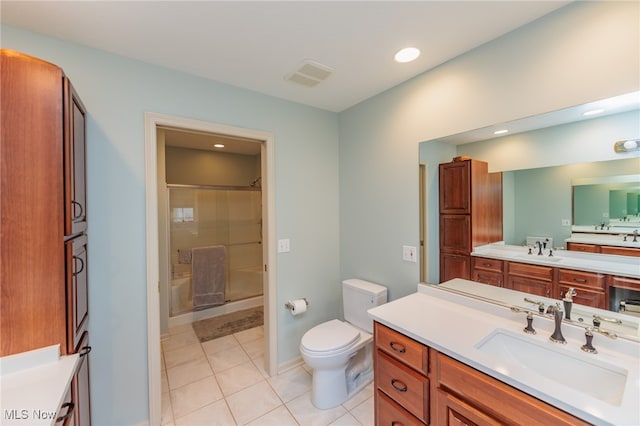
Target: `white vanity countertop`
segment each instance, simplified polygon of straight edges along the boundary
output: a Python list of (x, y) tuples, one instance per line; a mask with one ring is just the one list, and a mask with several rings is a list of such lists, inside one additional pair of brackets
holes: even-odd
[[(598, 354), (587, 354), (579, 348), (584, 344), (584, 328), (563, 323), (563, 333), (567, 341), (566, 346), (550, 342), (548, 338), (553, 332), (554, 325), (551, 318), (534, 317), (533, 327), (538, 331), (536, 335), (524, 334), (522, 330), (526, 323), (525, 314), (510, 311), (507, 307), (501, 306), (443, 290), (433, 286), (418, 285), (418, 292), (372, 309), (368, 311), (371, 318), (426, 345), (584, 420), (599, 425), (640, 425), (640, 411), (637, 406), (640, 399), (640, 343), (624, 339), (612, 340), (596, 334), (593, 344), (598, 350)], [(627, 375), (622, 396), (615, 403), (607, 402), (573, 387), (544, 376), (506, 357), (500, 358), (477, 349), (484, 339), (496, 330), (523, 337), (541, 346), (552, 345), (551, 351), (561, 351), (575, 359), (589, 363), (605, 363), (626, 371)], [(594, 387), (606, 386), (605, 383), (593, 382)], [(451, 281), (467, 281), (458, 279)]]
[(636, 278), (640, 278), (640, 261), (638, 257), (612, 255), (593, 253), (587, 253), (565, 250), (554, 250), (551, 258), (547, 256), (548, 250), (541, 256), (537, 256), (537, 249), (532, 249), (533, 254), (528, 255), (528, 248), (523, 246), (507, 245), (501, 242), (475, 247), (471, 255), (510, 261), (586, 271)]
[(59, 356), (59, 346), (56, 345), (23, 353), (0, 358), (0, 388), (1, 392), (0, 401), (0, 425), (21, 425), (25, 426), (48, 425), (53, 425), (57, 415), (57, 411), (62, 403), (73, 377), (79, 358), (78, 354)]
[(572, 226), (572, 231), (582, 233), (589, 233), (606, 235), (607, 234), (611, 235), (626, 234), (632, 234), (635, 230), (640, 232), (640, 223), (636, 222), (625, 222), (625, 226), (616, 226), (612, 223), (606, 228), (600, 229), (599, 226), (597, 230), (595, 226), (584, 226), (576, 225)]

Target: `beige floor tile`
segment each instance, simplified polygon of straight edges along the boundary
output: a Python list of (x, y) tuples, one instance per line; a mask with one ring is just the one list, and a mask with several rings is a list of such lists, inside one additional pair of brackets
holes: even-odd
[(234, 417), (239, 424), (243, 425), (262, 416), (279, 406), (283, 405), (281, 400), (265, 381), (261, 382), (246, 388), (227, 397), (227, 402)]
[(264, 348), (265, 350), (264, 344), (265, 346), (264, 338), (258, 338), (258, 339), (246, 342), (241, 344), (242, 347), (250, 358), (253, 359), (264, 355)]
[[(330, 424), (329, 426), (362, 426), (362, 424), (355, 419), (350, 413), (346, 413), (346, 414), (342, 416)], [(369, 424), (363, 426), (373, 426), (373, 423)]]
[(168, 339), (162, 342), (162, 347), (163, 351), (168, 351), (178, 349), (189, 344), (200, 343), (194, 331), (192, 329), (179, 334), (170, 335)]
[(193, 331), (193, 327), (191, 323), (187, 324), (184, 324), (172, 327), (170, 327), (168, 331), (169, 335), (174, 335), (183, 333), (189, 331)]
[(169, 386), (170, 390), (172, 390), (185, 385), (213, 375), (210, 364), (205, 360), (199, 360), (197, 361), (193, 361), (171, 368), (167, 370)]
[(359, 405), (367, 399), (373, 396), (373, 383), (366, 386), (357, 393), (351, 398), (344, 403), (342, 405), (349, 411)]
[(202, 359), (206, 359), (204, 352), (200, 343), (195, 343), (193, 344), (189, 344), (177, 349), (169, 350), (164, 352), (165, 358), (166, 368), (170, 369), (181, 364)]
[(334, 408), (326, 410), (317, 409), (311, 402), (310, 396), (310, 391), (285, 404), (299, 424), (306, 426), (325, 426), (336, 420), (348, 412), (340, 405)]
[(164, 393), (169, 392), (169, 388), (167, 374), (166, 370), (162, 370), (164, 371), (161, 371), (161, 392)]
[(288, 402), (297, 397), (311, 390), (311, 376), (300, 366), (295, 368), (277, 376), (271, 377), (267, 379), (269, 383), (284, 402)]
[(214, 372), (218, 373), (246, 362), (250, 361), (250, 359), (243, 349), (239, 346), (215, 353), (208, 356), (209, 362)]
[(265, 368), (265, 360), (263, 355), (251, 360), (262, 375), (264, 378), (268, 378), (269, 376)]
[(170, 394), (168, 393), (162, 393), (161, 404), (161, 425), (167, 425), (173, 422), (173, 415), (172, 406), (170, 398)]
[(298, 424), (285, 406), (283, 404), (277, 408), (264, 415), (257, 419), (247, 424), (247, 426), (298, 426)]
[(232, 394), (264, 380), (264, 379), (256, 367), (251, 361), (247, 361), (247, 362), (215, 374), (219, 385), (224, 395), (228, 396)]
[(223, 396), (221, 391), (214, 376), (210, 376), (205, 378), (178, 388), (171, 391), (171, 397), (173, 413), (176, 418), (181, 417), (209, 404), (216, 401), (220, 400)]
[(209, 355), (225, 350), (231, 349), (240, 345), (236, 338), (232, 335), (222, 337), (204, 342), (201, 344), (206, 354)]
[(215, 402), (190, 413), (182, 417), (175, 418), (175, 426), (234, 426), (236, 423), (224, 399)]
[(374, 425), (374, 401), (373, 396), (362, 403), (350, 411), (350, 412), (361, 424), (366, 425)]
[(262, 326), (257, 327), (241, 331), (234, 334), (234, 336), (241, 344), (264, 337), (264, 327)]

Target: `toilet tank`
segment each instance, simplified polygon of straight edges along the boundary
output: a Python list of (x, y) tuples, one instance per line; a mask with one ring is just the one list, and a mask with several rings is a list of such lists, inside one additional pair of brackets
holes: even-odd
[(342, 282), (343, 292), (343, 307), (345, 320), (351, 324), (370, 333), (373, 333), (373, 320), (367, 315), (367, 310), (387, 302), (387, 288), (378, 284), (358, 279), (349, 279)]

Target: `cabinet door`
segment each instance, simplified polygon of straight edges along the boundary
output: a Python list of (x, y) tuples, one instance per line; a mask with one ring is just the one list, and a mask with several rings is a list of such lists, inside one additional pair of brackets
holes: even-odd
[[(572, 297), (574, 302), (578, 304), (583, 305), (594, 307), (602, 309), (606, 309), (605, 292), (596, 290), (576, 287), (573, 287), (577, 294)], [(559, 298), (563, 297), (571, 286), (560, 284), (559, 287), (560, 293)]]
[(444, 282), (456, 278), (470, 279), (470, 256), (457, 254), (443, 253), (441, 251), (440, 260), (440, 282)]
[(438, 389), (437, 400), (437, 421), (434, 423), (441, 426), (496, 426), (503, 424), (472, 406), (462, 401), (450, 394)]
[(471, 252), (471, 223), (469, 215), (440, 215), (440, 250), (451, 253), (468, 254)]
[(81, 426), (90, 426), (91, 422), (90, 403), (89, 356), (91, 349), (89, 342), (88, 332), (84, 332), (79, 347), (77, 348), (80, 355), (80, 361), (72, 382), (72, 387), (73, 399), (76, 405), (75, 410), (75, 424)]
[(376, 425), (381, 426), (387, 426), (391, 425), (400, 426), (423, 426), (425, 424), (397, 404), (382, 392), (378, 390), (376, 391), (375, 406), (375, 411)]
[(57, 413), (57, 416), (55, 424), (57, 426), (76, 426), (77, 424), (75, 421), (75, 401), (73, 400), (72, 389), (72, 384), (64, 398), (60, 408)]
[(567, 250), (584, 252), (597, 253), (600, 251), (598, 246), (597, 245), (589, 244), (578, 243), (568, 242), (567, 245)]
[(455, 214), (469, 214), (471, 209), (470, 200), (470, 186), (471, 182), (470, 173), (471, 161), (462, 161), (458, 162), (447, 163), (439, 165), (439, 199), (440, 213)]
[(507, 280), (507, 288), (536, 295), (547, 297), (552, 297), (552, 284), (551, 282), (515, 276), (509, 276)]
[(82, 333), (86, 330), (88, 321), (88, 300), (87, 247), (87, 235), (83, 235), (65, 242), (66, 266), (67, 306), (67, 349), (70, 353), (74, 353), (79, 344)]
[(503, 274), (501, 273), (479, 269), (474, 269), (472, 275), (472, 280), (481, 283), (495, 286), (502, 287)]
[(84, 232), (87, 227), (86, 193), (85, 138), (85, 109), (68, 79), (64, 78), (64, 92), (65, 96), (64, 105), (64, 132), (64, 175), (65, 183), (64, 187), (65, 197), (65, 235), (69, 236)]

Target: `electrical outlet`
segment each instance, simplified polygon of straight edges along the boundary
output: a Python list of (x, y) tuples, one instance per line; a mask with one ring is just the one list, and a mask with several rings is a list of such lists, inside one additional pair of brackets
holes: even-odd
[(288, 239), (279, 239), (277, 249), (278, 253), (282, 253), (289, 252), (290, 250), (290, 240)]
[(403, 260), (413, 262), (417, 262), (416, 255), (416, 247), (410, 246), (403, 246)]
[(564, 226), (570, 226), (571, 224), (570, 220), (568, 219), (562, 219), (561, 225)]

